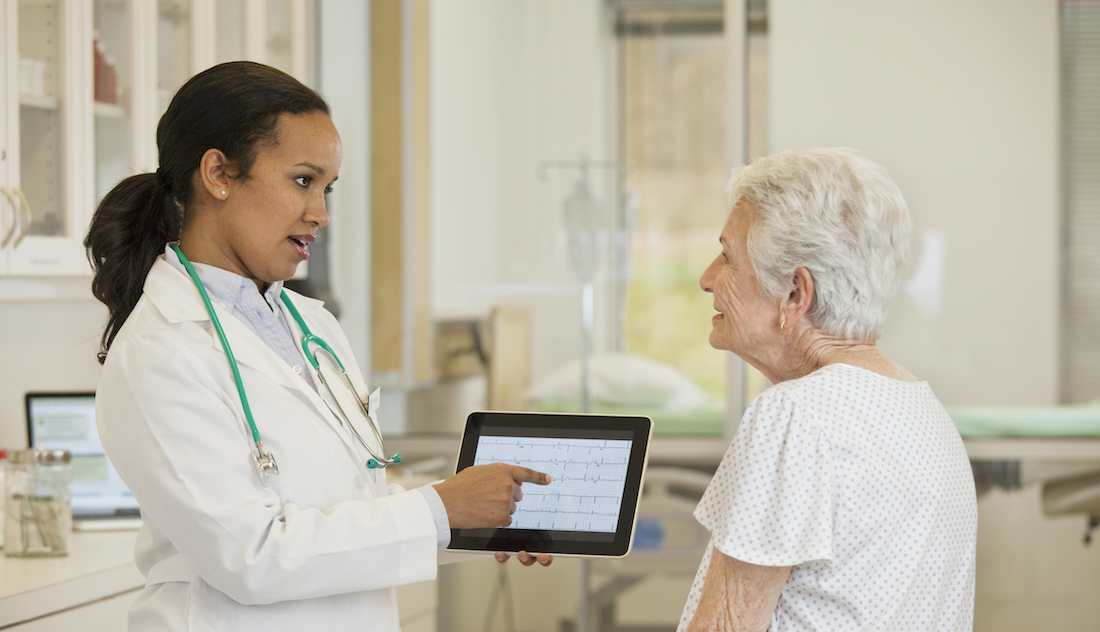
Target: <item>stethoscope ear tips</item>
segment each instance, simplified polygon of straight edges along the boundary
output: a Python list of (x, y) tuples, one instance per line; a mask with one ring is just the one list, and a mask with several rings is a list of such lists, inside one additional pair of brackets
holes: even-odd
[(372, 458), (367, 461), (367, 467), (370, 469), (375, 469), (379, 467), (379, 464), (377, 460), (373, 458)]
[(402, 462), (402, 456), (398, 454), (394, 454), (392, 458), (392, 462), (395, 464), (398, 464)]

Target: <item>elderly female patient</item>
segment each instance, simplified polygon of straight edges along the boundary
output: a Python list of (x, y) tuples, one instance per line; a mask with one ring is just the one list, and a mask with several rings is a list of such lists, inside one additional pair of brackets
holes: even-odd
[(682, 615), (680, 630), (971, 630), (975, 574), (976, 497), (968, 459), (957, 430), (928, 385), (875, 348), (907, 257), (910, 222), (904, 198), (884, 169), (852, 149), (823, 149), (784, 153), (761, 159), (736, 171), (726, 189), (731, 210), (720, 237), (721, 251), (699, 280), (703, 291), (714, 294), (711, 345), (737, 354), (775, 383), (748, 406), (740, 427), (694, 515), (713, 534)]

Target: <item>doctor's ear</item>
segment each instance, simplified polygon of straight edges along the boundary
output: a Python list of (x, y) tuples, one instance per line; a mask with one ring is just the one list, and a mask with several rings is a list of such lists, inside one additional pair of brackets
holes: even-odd
[(225, 200), (228, 196), (232, 167), (224, 153), (217, 149), (208, 149), (202, 157), (198, 171), (201, 186), (209, 195), (218, 200)]

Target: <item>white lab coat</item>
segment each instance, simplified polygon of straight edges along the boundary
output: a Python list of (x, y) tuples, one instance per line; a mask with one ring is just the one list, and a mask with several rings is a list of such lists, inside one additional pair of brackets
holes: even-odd
[[(321, 397), (259, 338), (224, 307), (215, 306), (238, 365), (264, 447), (275, 455), (281, 473), (262, 484), (255, 468), (252, 441), (226, 358), (193, 282), (159, 257), (145, 281), (144, 294), (110, 348), (97, 392), (97, 418), (101, 439), (111, 460), (140, 503), (145, 522), (137, 540), (136, 559), (147, 585), (130, 612), (130, 630), (399, 630), (394, 586), (435, 578), (437, 566), (437, 531), (427, 502), (420, 492), (387, 487), (384, 470), (369, 470), (363, 465), (368, 455), (353, 442)], [(336, 350), (357, 388), (364, 384), (342, 330), (320, 302), (288, 292), (307, 324)], [(297, 340), (301, 335), (290, 314), (285, 314)], [(373, 441), (370, 431), (360, 425), (360, 434)]]

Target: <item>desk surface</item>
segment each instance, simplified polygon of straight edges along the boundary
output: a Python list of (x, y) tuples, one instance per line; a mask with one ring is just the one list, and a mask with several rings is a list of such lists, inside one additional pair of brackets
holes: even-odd
[(138, 531), (73, 532), (72, 553), (68, 556), (52, 558), (11, 558), (0, 555), (0, 628), (123, 593), (144, 586), (144, 579), (134, 564), (134, 547)]

